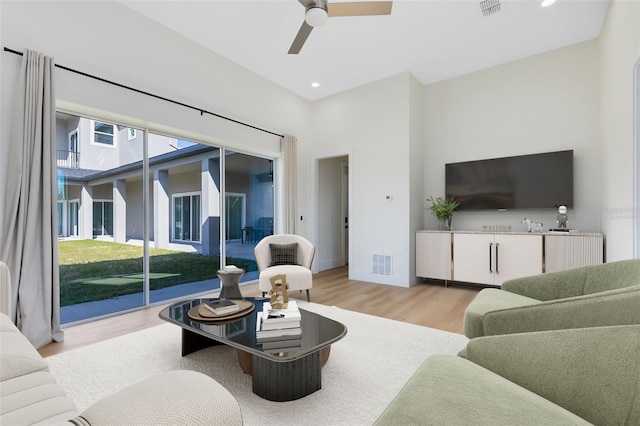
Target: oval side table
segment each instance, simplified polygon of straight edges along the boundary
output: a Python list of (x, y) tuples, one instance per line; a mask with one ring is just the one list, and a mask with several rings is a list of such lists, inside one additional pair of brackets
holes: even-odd
[(239, 286), (239, 281), (244, 273), (244, 269), (232, 270), (224, 270), (222, 269), (217, 271), (217, 275), (221, 283), (221, 287), (220, 298), (235, 299), (241, 298), (243, 297), (240, 291)]

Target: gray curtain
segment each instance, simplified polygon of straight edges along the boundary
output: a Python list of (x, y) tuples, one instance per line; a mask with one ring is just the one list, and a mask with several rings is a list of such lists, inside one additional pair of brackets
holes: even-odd
[(281, 140), (281, 152), (283, 176), (283, 200), (284, 212), (283, 233), (295, 234), (296, 229), (297, 207), (297, 139), (293, 136), (289, 135), (285, 135)]
[(63, 334), (60, 327), (57, 226), (57, 190), (56, 173), (54, 65), (53, 59), (35, 51), (26, 50), (23, 56), (21, 71), (14, 104), (12, 137), (8, 151), (9, 159), (6, 174), (3, 239), (0, 249), (0, 257), (7, 265), (11, 273), (13, 317), (15, 323), (37, 349), (53, 341), (63, 341)]

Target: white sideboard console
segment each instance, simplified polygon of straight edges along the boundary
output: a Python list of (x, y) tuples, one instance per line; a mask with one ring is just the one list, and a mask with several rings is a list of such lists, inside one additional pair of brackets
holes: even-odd
[(416, 232), (416, 276), (424, 278), (472, 283), (491, 286), (499, 286), (508, 279), (596, 264), (603, 263), (603, 238), (602, 234), (582, 233), (528, 233), (522, 232), (424, 231)]

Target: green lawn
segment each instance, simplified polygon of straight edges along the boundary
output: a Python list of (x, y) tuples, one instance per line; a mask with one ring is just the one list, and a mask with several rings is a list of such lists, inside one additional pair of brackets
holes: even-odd
[[(142, 292), (142, 264), (142, 248), (126, 244), (92, 240), (59, 241), (60, 287), (60, 302), (61, 306), (112, 298), (123, 295)], [(198, 281), (216, 278), (216, 271), (220, 268), (219, 256), (211, 256), (151, 248), (150, 253), (150, 286), (152, 290)], [(232, 263), (248, 271), (256, 270), (255, 261), (246, 259), (231, 259)]]

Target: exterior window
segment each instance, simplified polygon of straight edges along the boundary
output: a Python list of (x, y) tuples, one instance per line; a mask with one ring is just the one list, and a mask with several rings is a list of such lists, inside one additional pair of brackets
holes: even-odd
[(200, 194), (180, 194), (173, 196), (173, 237), (174, 241), (200, 242)]
[(134, 128), (128, 128), (128, 133), (127, 131), (128, 136), (128, 140), (132, 140), (136, 138), (137, 137), (136, 133), (136, 129)]
[(113, 236), (113, 201), (93, 201), (93, 237), (102, 236)]
[(107, 145), (115, 147), (116, 143), (115, 134), (116, 136), (116, 130), (114, 125), (97, 121), (93, 121), (93, 142), (99, 144)]

